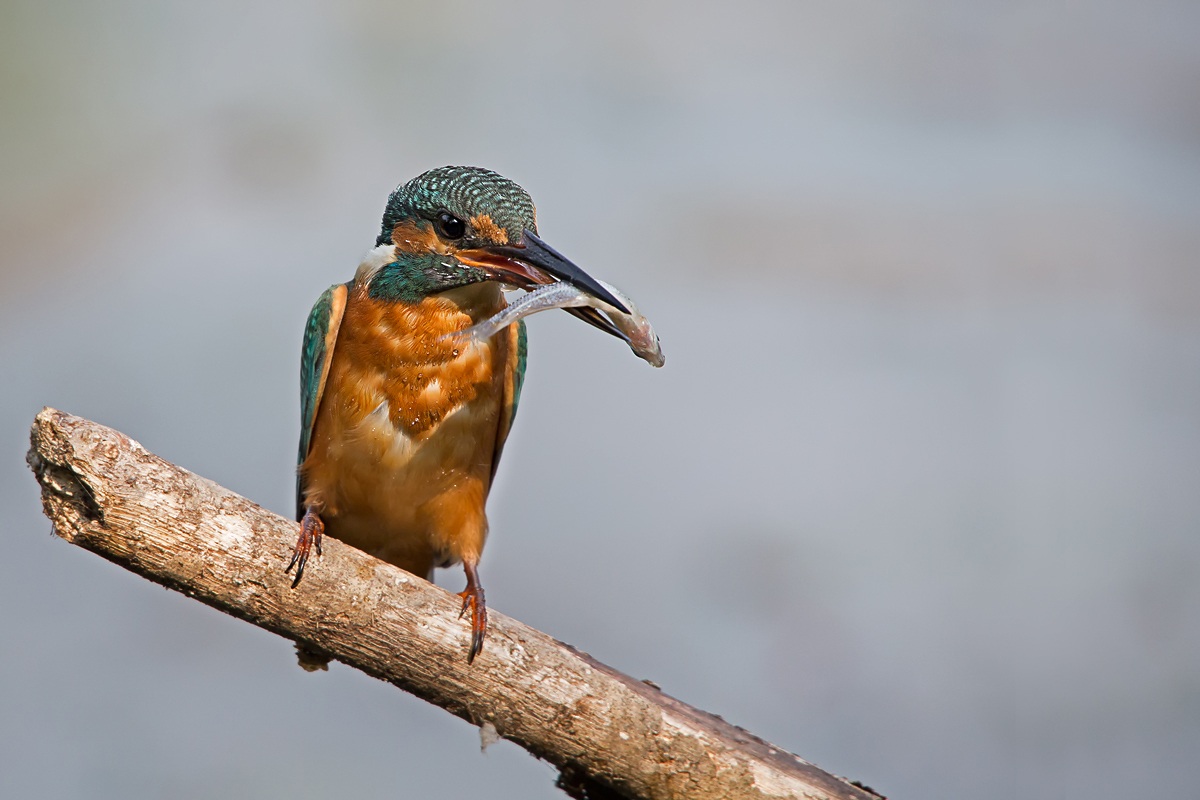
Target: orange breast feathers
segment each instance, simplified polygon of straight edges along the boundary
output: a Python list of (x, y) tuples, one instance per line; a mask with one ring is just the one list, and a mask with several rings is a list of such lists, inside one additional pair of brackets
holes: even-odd
[(351, 289), (314, 428), (311, 451), (302, 467), (307, 502), (320, 506), (337, 528), (336, 517), (357, 518), (366, 526), (425, 528), (422, 508), (443, 494), (469, 490), (480, 508), (490, 486), (491, 469), (506, 389), (509, 358), (515, 354), (515, 338), (501, 334), (478, 344), (445, 338), (504, 308), (505, 302), (498, 286), (489, 282), (451, 290), (415, 304), (374, 301), (361, 286)]
[(496, 371), (503, 363), (501, 335), (484, 347), (473, 347), (446, 337), (503, 308), (506, 303), (496, 284), (487, 283), (455, 289), (413, 304), (372, 300), (363, 287), (352, 290), (337, 341), (327, 392), (339, 394), (345, 423), (356, 425), (386, 401), (388, 418), (399, 431), (418, 441), (432, 432), (449, 414), (498, 387)]

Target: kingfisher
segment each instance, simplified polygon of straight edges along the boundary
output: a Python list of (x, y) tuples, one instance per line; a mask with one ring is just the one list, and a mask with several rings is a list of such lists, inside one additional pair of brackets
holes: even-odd
[[(321, 536), (328, 534), (418, 576), (432, 579), (433, 569), (462, 563), (466, 577), (460, 617), (470, 614), (469, 664), (481, 652), (487, 628), (487, 611), (478, 566), (488, 531), (485, 504), (518, 407), (528, 358), (525, 322), (520, 320), (481, 342), (453, 336), (505, 309), (504, 287), (526, 289), (562, 281), (624, 313), (628, 308), (602, 285), (539, 238), (534, 204), (524, 188), (497, 173), (477, 167), (448, 166), (427, 171), (395, 189), (388, 198), (378, 239), (349, 282), (332, 286), (320, 296), (309, 314), (303, 338), (301, 372), (301, 431), (298, 456), (296, 515), (301, 530), (286, 572), (296, 569), (292, 587), (300, 583), (311, 552), (321, 553)], [(608, 319), (589, 307), (566, 309), (593, 326), (627, 340)]]

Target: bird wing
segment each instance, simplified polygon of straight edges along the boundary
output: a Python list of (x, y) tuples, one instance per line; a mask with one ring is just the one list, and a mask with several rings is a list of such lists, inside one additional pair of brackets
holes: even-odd
[[(308, 317), (303, 340), (300, 380), (301, 396), (301, 427), (297, 467), (303, 464), (308, 455), (318, 410), (329, 371), (335, 344), (346, 305), (349, 284), (337, 284), (325, 291), (315, 303)], [(305, 512), (303, 479), (298, 471), (296, 487), (297, 520), (302, 519)]]
[(502, 451), (516, 415), (525, 375), (527, 360), (527, 334), (524, 320), (520, 320), (498, 336), (509, 336), (503, 403), (492, 462), (491, 479), (494, 480)]

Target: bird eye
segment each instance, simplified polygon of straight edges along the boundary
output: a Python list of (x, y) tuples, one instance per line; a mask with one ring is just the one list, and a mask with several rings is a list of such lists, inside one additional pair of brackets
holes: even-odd
[(466, 232), (466, 224), (461, 220), (448, 212), (443, 210), (439, 214), (436, 220), (436, 226), (438, 234), (446, 239), (455, 240), (462, 238)]

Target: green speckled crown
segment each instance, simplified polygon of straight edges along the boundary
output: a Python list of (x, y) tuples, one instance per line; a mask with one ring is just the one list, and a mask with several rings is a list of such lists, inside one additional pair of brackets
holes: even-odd
[(492, 171), (477, 167), (447, 166), (430, 170), (399, 186), (389, 197), (376, 246), (390, 242), (394, 227), (402, 219), (417, 217), (432, 221), (442, 208), (464, 221), (483, 213), (489, 215), (493, 222), (504, 229), (512, 243), (521, 241), (525, 228), (537, 233), (534, 204), (528, 193), (516, 183)]

